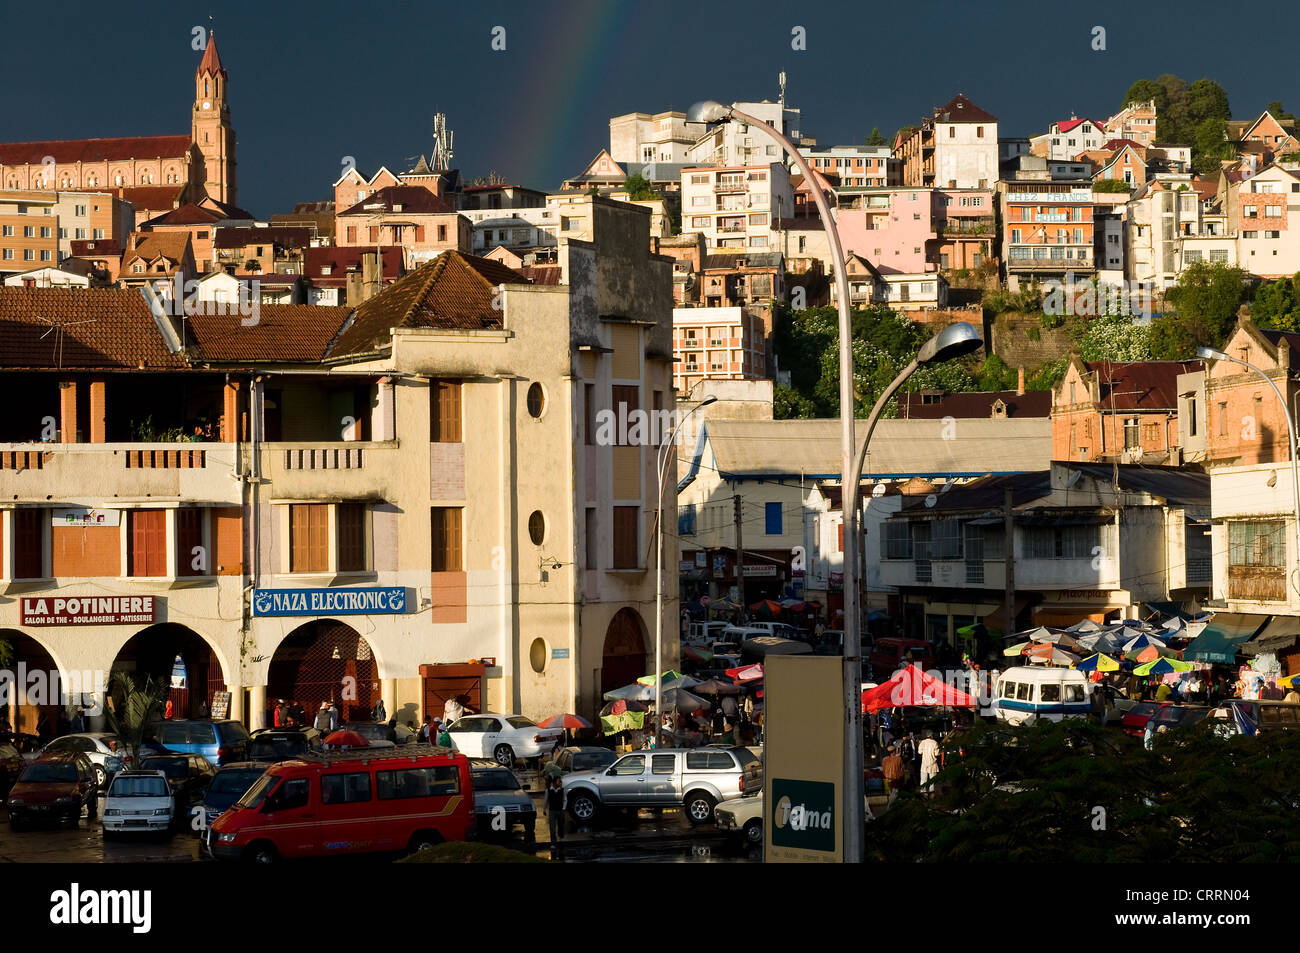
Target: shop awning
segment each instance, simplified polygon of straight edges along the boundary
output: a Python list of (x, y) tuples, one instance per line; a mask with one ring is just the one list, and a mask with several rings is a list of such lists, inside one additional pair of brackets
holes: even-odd
[(1269, 617), (1257, 614), (1217, 613), (1206, 628), (1183, 652), (1183, 660), (1228, 664), (1234, 664), (1239, 647), (1251, 639), (1263, 628)]
[(1300, 635), (1300, 618), (1292, 617), (1275, 616), (1269, 622), (1252, 640), (1242, 645), (1240, 649), (1243, 655), (1254, 656), (1266, 652), (1275, 652), (1290, 648), (1295, 645)]

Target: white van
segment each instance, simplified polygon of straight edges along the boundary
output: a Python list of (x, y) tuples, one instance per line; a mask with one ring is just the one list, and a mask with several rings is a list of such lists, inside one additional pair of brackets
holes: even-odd
[(1090, 710), (1090, 697), (1092, 686), (1086, 673), (1072, 669), (1026, 665), (1013, 668), (1003, 672), (999, 681), (995, 707), (997, 720), (1013, 725), (1027, 725), (1039, 720), (1059, 721), (1067, 717), (1087, 717)]
[(719, 621), (693, 622), (689, 624), (688, 633), (685, 640), (687, 644), (699, 646), (707, 646), (718, 639), (721, 632), (729, 626), (729, 622), (718, 620)]

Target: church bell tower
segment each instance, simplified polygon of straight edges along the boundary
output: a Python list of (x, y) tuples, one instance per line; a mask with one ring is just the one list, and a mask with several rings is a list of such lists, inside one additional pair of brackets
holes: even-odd
[(209, 197), (231, 205), (236, 204), (236, 139), (231, 123), (228, 96), (228, 75), (221, 62), (214, 33), (210, 33), (204, 54), (196, 72), (195, 80), (196, 86), (192, 120), (193, 141), (203, 155), (204, 168), (201, 175), (191, 174), (191, 181), (200, 183)]

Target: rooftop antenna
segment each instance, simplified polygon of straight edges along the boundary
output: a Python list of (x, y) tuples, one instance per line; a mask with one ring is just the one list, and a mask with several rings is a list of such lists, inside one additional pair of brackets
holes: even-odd
[(56, 367), (61, 370), (62, 366), (63, 341), (66, 328), (74, 326), (95, 323), (99, 319), (90, 319), (78, 321), (53, 320), (40, 315), (33, 315), (36, 319), (45, 322), (49, 327), (41, 336), (42, 341), (52, 333), (55, 333), (54, 350), (52, 358), (56, 363)]
[(784, 109), (785, 103), (785, 90), (787, 79), (786, 71), (781, 71), (779, 74), (779, 83), (780, 91), (779, 100), (780, 104)]
[(446, 128), (446, 114), (436, 113), (433, 120), (434, 127), (433, 137), (434, 141), (434, 149), (430, 159), (434, 171), (448, 171), (452, 169), (454, 133)]

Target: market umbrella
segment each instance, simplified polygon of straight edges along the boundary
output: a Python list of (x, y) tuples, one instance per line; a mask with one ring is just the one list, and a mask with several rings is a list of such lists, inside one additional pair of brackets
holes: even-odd
[(1004, 649), (1002, 655), (1010, 657), (1020, 656), (1032, 643), (1025, 641), (1008, 647)]
[(1125, 652), (1130, 652), (1136, 650), (1140, 650), (1152, 645), (1158, 648), (1164, 648), (1166, 643), (1153, 635), (1145, 633), (1140, 633), (1124, 644), (1123, 648)]
[(1084, 633), (1084, 634), (1100, 632), (1102, 628), (1099, 624), (1090, 619), (1085, 619), (1066, 628), (1066, 632), (1077, 633)]
[(1154, 645), (1150, 645), (1138, 653), (1136, 661), (1143, 663), (1155, 660), (1160, 657), (1160, 650)]
[(606, 735), (616, 734), (623, 731), (644, 729), (646, 713), (642, 711), (624, 711), (616, 714), (602, 715), (600, 719), (602, 730)]
[(1123, 639), (1111, 632), (1099, 630), (1088, 634), (1080, 636), (1076, 640), (1081, 647), (1094, 652), (1109, 653), (1122, 651)]
[(761, 600), (749, 606), (750, 611), (758, 618), (774, 620), (778, 618), (782, 612), (782, 608), (781, 604), (772, 600)]
[[(664, 671), (661, 676), (665, 683), (675, 681), (684, 678), (683, 674), (674, 670)], [(649, 674), (641, 677), (637, 680), (637, 684), (653, 686), (657, 677), (653, 674)]]
[(603, 694), (606, 701), (625, 700), (647, 701), (654, 698), (654, 685), (643, 685), (635, 683)]
[(1300, 679), (1300, 673), (1295, 674), (1276, 679), (1276, 684), (1281, 687), (1290, 688), (1298, 688), (1297, 680)]
[(1048, 631), (1045, 630), (1045, 634), (1037, 635), (1030, 640), (1037, 644), (1052, 644), (1070, 650), (1076, 649), (1080, 647), (1080, 643), (1074, 638), (1068, 634), (1060, 632)]
[(1116, 660), (1106, 655), (1099, 653), (1077, 663), (1074, 668), (1083, 671), (1117, 671), (1120, 667)]
[(1161, 675), (1191, 670), (1193, 667), (1191, 663), (1169, 658), (1161, 658), (1138, 666), (1133, 669), (1134, 674), (1140, 676)]
[(638, 713), (643, 713), (648, 711), (648, 706), (640, 701), (619, 699), (609, 703), (601, 711), (601, 716), (618, 715), (628, 712)]
[(1033, 662), (1043, 662), (1051, 664), (1069, 664), (1079, 661), (1079, 656), (1064, 650), (1050, 643), (1041, 643), (1025, 650), (1024, 654)]
[(741, 690), (739, 686), (714, 679), (710, 679), (699, 683), (691, 689), (692, 693), (698, 695), (724, 695), (739, 694)]
[(592, 724), (587, 720), (572, 713), (563, 713), (549, 718), (539, 723), (540, 728), (560, 728), (566, 731), (591, 728)]
[(749, 665), (725, 670), (725, 674), (739, 682), (746, 682), (762, 680), (764, 676), (763, 667), (761, 663), (754, 663)]
[(890, 707), (943, 706), (952, 707), (975, 707), (978, 703), (976, 698), (923, 671), (918, 665), (912, 664), (898, 670), (886, 681), (875, 687), (862, 692), (862, 704), (864, 713)]
[(681, 688), (669, 688), (662, 693), (662, 704), (665, 711), (669, 708), (690, 713), (702, 709), (707, 709), (713, 707), (710, 702)]
[(369, 747), (369, 741), (363, 736), (358, 733), (346, 730), (338, 730), (325, 737), (322, 743), (329, 747), (345, 748), (360, 747)]
[(706, 649), (701, 648), (694, 646), (688, 645), (683, 648), (683, 656), (688, 659), (694, 661), (704, 663), (711, 661), (714, 657), (712, 652)]

